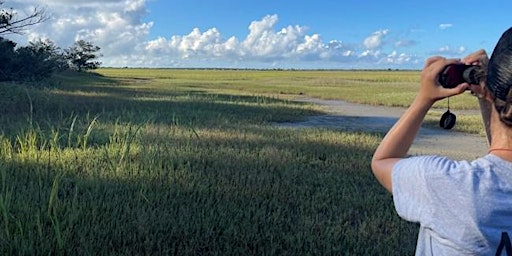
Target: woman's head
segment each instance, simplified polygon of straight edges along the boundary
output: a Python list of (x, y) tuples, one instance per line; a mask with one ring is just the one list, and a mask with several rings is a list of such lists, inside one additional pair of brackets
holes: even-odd
[(510, 28), (502, 35), (495, 48), (489, 61), (487, 73), (487, 88), (490, 90), (494, 97), (494, 104), (496, 109), (499, 114), (501, 121), (510, 126), (512, 126), (512, 51), (512, 28)]

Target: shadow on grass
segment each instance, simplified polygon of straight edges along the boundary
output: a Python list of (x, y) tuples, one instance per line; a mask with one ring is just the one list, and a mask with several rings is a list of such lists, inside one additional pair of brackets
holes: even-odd
[(192, 127), (196, 129), (221, 126), (236, 126), (241, 124), (258, 125), (275, 122), (302, 120), (305, 116), (319, 113), (300, 104), (281, 99), (263, 96), (253, 96), (218, 94), (199, 90), (186, 90), (167, 88), (161, 88), (157, 86), (140, 86), (140, 79), (143, 85), (148, 80), (135, 78), (125, 79), (114, 79), (95, 74), (80, 74), (64, 75), (57, 80), (55, 87), (41, 89), (18, 85), (0, 86), (0, 100), (3, 104), (0, 108), (0, 121), (5, 124), (0, 130), (6, 134), (14, 134), (28, 125), (36, 125), (43, 130), (69, 129), (76, 116), (76, 129), (81, 125), (84, 130), (94, 117), (105, 126), (117, 123), (138, 126), (146, 123)]
[(359, 133), (348, 133), (344, 144), (328, 141), (311, 141), (310, 133), (320, 136), (325, 133), (308, 130), (298, 131), (241, 128), (241, 135), (225, 138), (179, 138), (143, 146), (140, 151), (127, 158), (117, 170), (109, 169), (103, 156), (95, 156), (86, 151), (50, 158), (43, 154), (31, 160), (20, 157), (10, 161), (0, 160), (5, 184), (0, 194), (0, 198), (9, 198), (10, 204), (5, 209), (4, 230), (0, 234), (0, 251), (7, 254), (21, 251), (27, 253), (89, 255), (101, 254), (120, 255), (126, 254), (179, 255), (215, 254), (230, 255), (297, 255), (312, 254), (335, 255), (349, 254), (354, 255), (407, 255), (413, 252), (416, 239), (416, 227), (399, 220), (393, 210), (391, 196), (384, 191), (371, 176), (369, 169), (370, 149), (358, 142)]

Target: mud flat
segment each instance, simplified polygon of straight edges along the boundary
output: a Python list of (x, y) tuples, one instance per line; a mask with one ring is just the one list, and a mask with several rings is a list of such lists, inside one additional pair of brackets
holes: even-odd
[[(325, 100), (313, 98), (301, 98), (296, 101), (314, 103), (322, 106), (328, 114), (317, 116), (311, 116), (306, 121), (289, 123), (279, 123), (278, 126), (299, 128), (312, 127), (320, 127), (337, 129), (349, 131), (376, 132), (387, 132), (398, 119), (406, 108), (374, 106), (353, 103), (337, 100)], [(432, 154), (445, 155), (458, 160), (472, 160), (487, 153), (487, 145), (486, 138), (478, 135), (464, 133), (441, 129), (422, 127), (409, 152), (411, 155), (424, 154)]]

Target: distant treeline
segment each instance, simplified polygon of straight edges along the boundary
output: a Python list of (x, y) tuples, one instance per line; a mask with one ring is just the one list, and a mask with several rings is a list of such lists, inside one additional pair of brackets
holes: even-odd
[(422, 71), (418, 69), (390, 69), (392, 68), (384, 69), (326, 69), (322, 68), (316, 69), (310, 69), (288, 68), (290, 69), (282, 68), (267, 68), (269, 69), (261, 68), (200, 68), (188, 67), (178, 68), (174, 67), (170, 68), (166, 67), (130, 67), (124, 66), (126, 67), (101, 67), (104, 68), (110, 68), (115, 69), (119, 68), (128, 69), (158, 69), (181, 70), (221, 70), (234, 71), (238, 70), (243, 71), (350, 71), (356, 72), (369, 71), (373, 72), (375, 71), (379, 72), (386, 71), (406, 72), (410, 71), (413, 72)]

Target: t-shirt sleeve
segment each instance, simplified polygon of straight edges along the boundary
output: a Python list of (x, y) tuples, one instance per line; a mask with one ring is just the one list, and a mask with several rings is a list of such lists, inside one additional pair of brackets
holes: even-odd
[(434, 203), (432, 199), (432, 186), (429, 186), (429, 177), (435, 176), (444, 172), (450, 168), (452, 161), (444, 157), (434, 156), (418, 156), (400, 160), (395, 165), (392, 172), (392, 191), (395, 208), (399, 216), (409, 221), (427, 223), (432, 215), (432, 204)]

